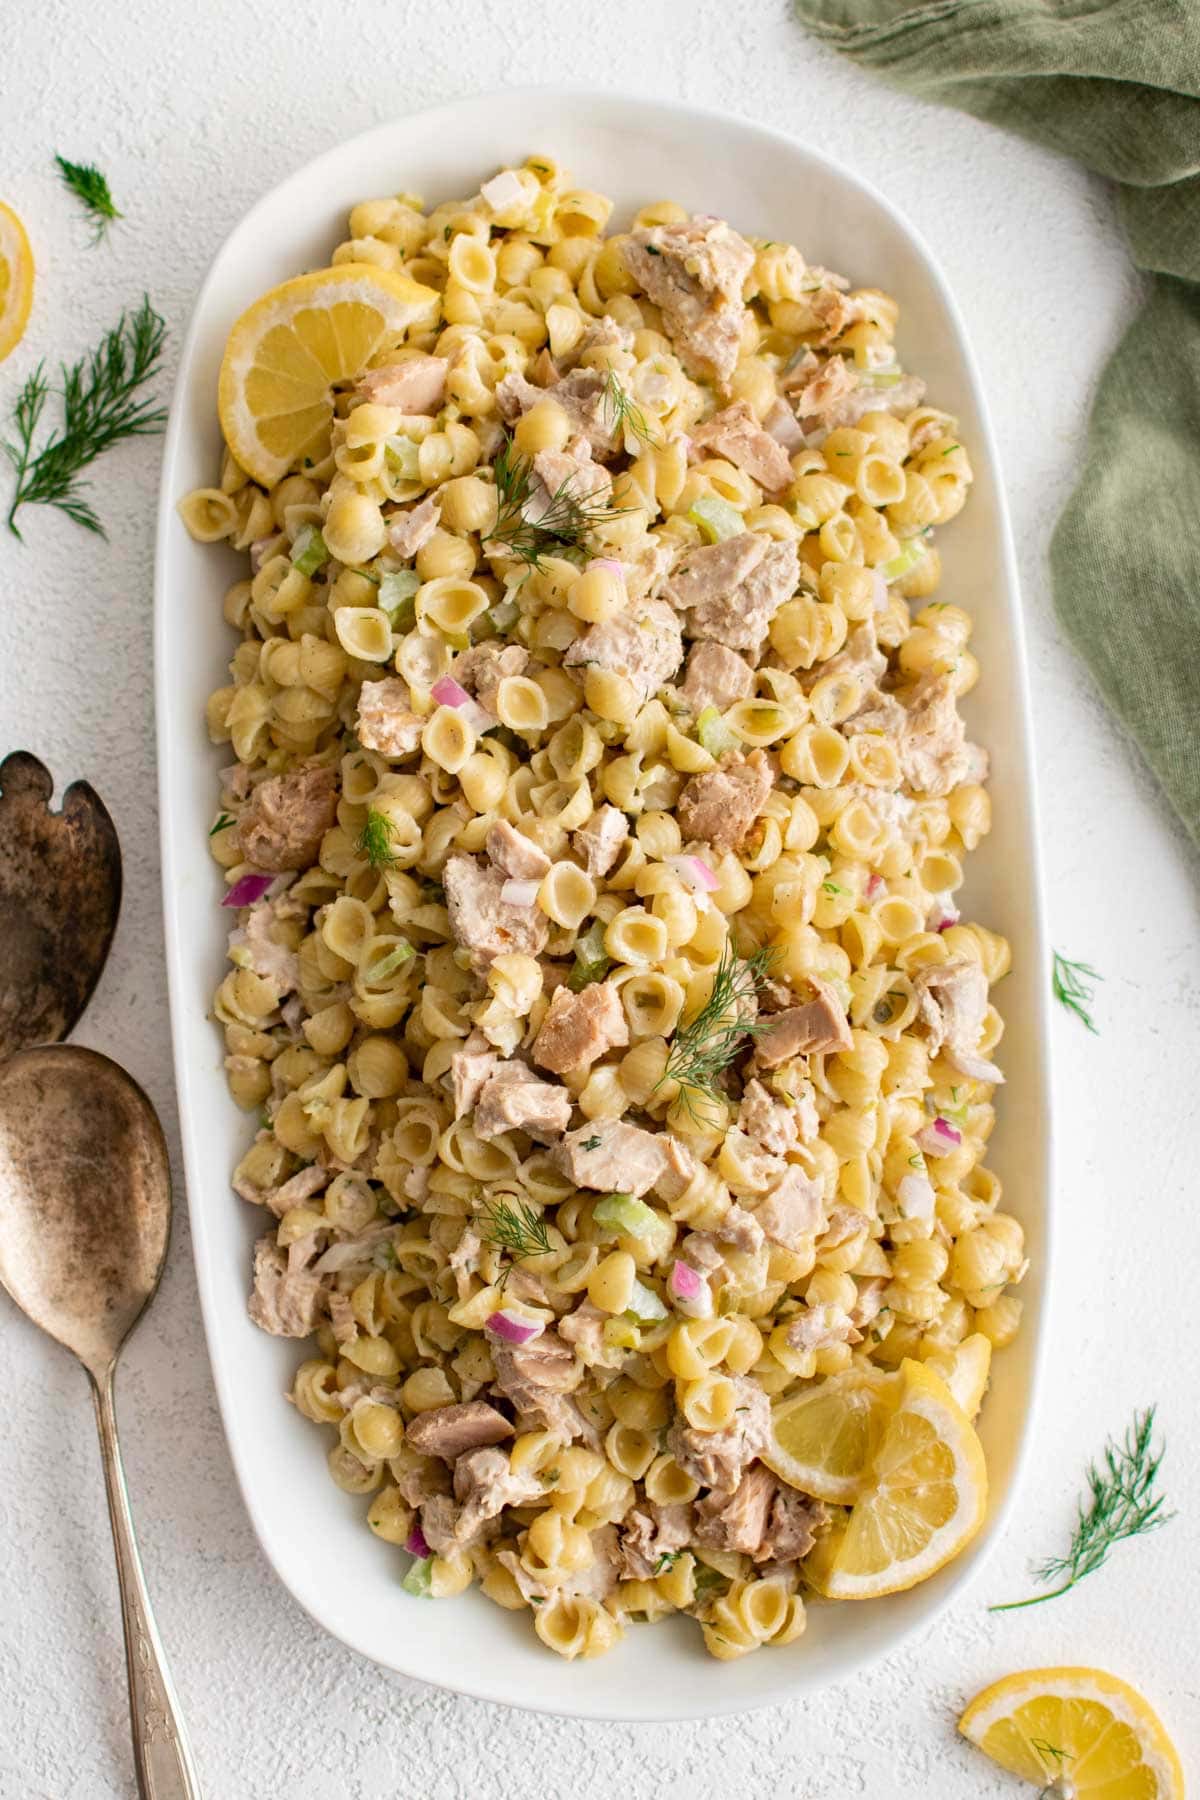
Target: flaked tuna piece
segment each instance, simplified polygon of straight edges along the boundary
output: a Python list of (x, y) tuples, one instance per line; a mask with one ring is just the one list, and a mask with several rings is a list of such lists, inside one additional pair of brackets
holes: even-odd
[(528, 652), (523, 646), (490, 640), (472, 647), (455, 658), (450, 671), (451, 676), (489, 712), (495, 716), (498, 687), (503, 679), (524, 674), (529, 662)]
[(450, 1070), (456, 1120), (466, 1115), (474, 1106), (485, 1083), (498, 1066), (500, 1059), (491, 1048), (482, 1032), (474, 1028), (461, 1048), (452, 1055)]
[(550, 870), (551, 859), (540, 847), (505, 820), (499, 819), (489, 828), (485, 842), (485, 850), (492, 863), (510, 878), (520, 880), (540, 880)]
[(361, 745), (384, 756), (398, 759), (411, 755), (419, 748), (421, 736), (427, 721), (412, 710), (409, 684), (401, 678), (393, 676), (376, 681), (364, 681), (359, 693), (356, 731)]
[(672, 1172), (674, 1161), (669, 1134), (652, 1132), (615, 1120), (595, 1120), (567, 1134), (551, 1151), (551, 1160), (576, 1186), (602, 1192), (617, 1191), (640, 1197)]
[(402, 509), (390, 515), (387, 521), (387, 534), (392, 551), (404, 558), (413, 558), (438, 529), (440, 518), (440, 502), (432, 494), (413, 507)]
[(255, 1245), (252, 1291), (247, 1312), (254, 1323), (269, 1334), (292, 1338), (308, 1337), (325, 1317), (326, 1284), (322, 1278), (307, 1270), (289, 1271), (287, 1255), (270, 1235), (265, 1235)]
[(695, 1510), (695, 1542), (703, 1548), (716, 1551), (740, 1553), (754, 1557), (758, 1555), (776, 1492), (775, 1478), (760, 1462), (749, 1467), (735, 1490), (731, 1492), (716, 1488), (697, 1502)]
[(954, 1067), (969, 1078), (994, 1084), (1003, 1083), (1004, 1075), (994, 1063), (979, 1054), (978, 1045), (988, 1005), (988, 981), (980, 965), (966, 958), (923, 967), (912, 978), (921, 1019), (927, 1028), (929, 1052), (934, 1056), (943, 1051)]
[(831, 356), (822, 363), (810, 353), (784, 375), (782, 384), (784, 392), (793, 396), (797, 418), (827, 427), (829, 414), (858, 389), (858, 375), (855, 366), (842, 356)]
[(618, 1528), (620, 1572), (623, 1579), (646, 1581), (664, 1572), (675, 1554), (689, 1547), (693, 1534), (692, 1505), (684, 1503), (662, 1505), (652, 1502), (645, 1502), (627, 1515)]
[(366, 371), (357, 384), (359, 397), (364, 401), (396, 408), (409, 415), (434, 414), (443, 402), (448, 363), (446, 358), (419, 352), (403, 361)]
[(268, 778), (255, 787), (245, 807), (237, 828), (241, 852), (247, 862), (260, 869), (272, 872), (303, 870), (317, 861), (322, 838), (335, 822), (337, 797), (336, 772), (330, 767), (309, 763), (289, 773)]
[(620, 1346), (610, 1344), (605, 1340), (604, 1327), (610, 1316), (600, 1310), (590, 1301), (584, 1300), (571, 1312), (559, 1319), (557, 1329), (560, 1337), (576, 1350), (583, 1364), (589, 1367), (618, 1368), (624, 1362), (626, 1353)]
[(570, 1126), (571, 1096), (560, 1084), (541, 1081), (520, 1061), (502, 1062), (486, 1079), (475, 1103), (472, 1124), (478, 1138), (489, 1140), (516, 1128), (541, 1141), (549, 1141), (559, 1137)]
[(732, 1376), (738, 1399), (732, 1422), (720, 1431), (706, 1433), (677, 1419), (668, 1433), (667, 1448), (681, 1468), (702, 1486), (734, 1492), (741, 1482), (744, 1472), (770, 1443), (770, 1404), (767, 1394), (752, 1378)]
[(513, 1472), (509, 1456), (492, 1445), (464, 1452), (454, 1463), (453, 1478), (454, 1496), (434, 1495), (421, 1508), (421, 1530), (432, 1551), (444, 1555), (474, 1545), (488, 1524), (499, 1517), (506, 1506), (518, 1506), (545, 1493), (539, 1477), (530, 1471)]
[(723, 220), (698, 214), (681, 225), (660, 225), (635, 231), (624, 247), (624, 259), (631, 274), (662, 313), (664, 326), (688, 372), (726, 385), (738, 360), (746, 311), (742, 295), (755, 255), (753, 248)]
[(589, 322), (576, 350), (575, 355), (577, 361), (595, 348), (615, 348), (630, 354), (633, 350), (635, 338), (634, 332), (606, 314)]
[(611, 1048), (628, 1046), (629, 1042), (628, 1028), (619, 993), (611, 981), (588, 984), (578, 995), (564, 985), (555, 991), (532, 1049), (532, 1060), (542, 1067), (559, 1074), (590, 1066)]
[(508, 877), (500, 870), (468, 854), (456, 853), (448, 859), (442, 876), (454, 941), (470, 951), (472, 967), (484, 973), (499, 954), (520, 953), (536, 956), (545, 949), (550, 921), (538, 907), (520, 907), (501, 900), (501, 891)]
[(528, 497), (522, 509), (523, 516), (531, 523), (537, 524), (552, 510), (556, 500), (569, 499), (595, 507), (606, 504), (611, 494), (611, 478), (606, 470), (592, 459), (590, 445), (586, 436), (580, 434), (573, 438), (560, 450), (545, 449), (534, 454), (532, 465), (533, 479)]
[(752, 1079), (747, 1084), (740, 1103), (737, 1122), (741, 1130), (765, 1151), (775, 1156), (784, 1156), (801, 1143), (800, 1124), (796, 1109), (775, 1097), (761, 1082)]
[(651, 698), (677, 671), (684, 655), (680, 622), (671, 608), (662, 601), (648, 599), (604, 622), (592, 626), (571, 644), (561, 659), (567, 667), (594, 666), (620, 675), (632, 684), (640, 702)]
[(780, 442), (761, 426), (747, 402), (738, 401), (690, 430), (691, 445), (701, 450), (712, 450), (738, 467), (769, 494), (779, 494), (792, 484), (793, 472), (787, 454)]
[(857, 426), (868, 413), (881, 412), (902, 417), (920, 405), (925, 391), (925, 382), (916, 376), (905, 374), (889, 386), (881, 387), (861, 382), (826, 410), (821, 420), (822, 425), (828, 430)]
[(758, 1067), (774, 1068), (799, 1054), (830, 1053), (851, 1048), (853, 1041), (845, 1010), (833, 987), (820, 977), (808, 976), (808, 981), (815, 994), (809, 1003), (770, 1015), (770, 1028), (758, 1037), (755, 1044), (754, 1061)]
[(298, 1171), (274, 1190), (267, 1190), (257, 1197), (257, 1203), (266, 1205), (277, 1218), (281, 1218), (287, 1212), (325, 1189), (330, 1179), (329, 1172), (317, 1164), (311, 1164)]
[(830, 1513), (825, 1503), (777, 1482), (766, 1527), (755, 1560), (783, 1564), (799, 1560), (809, 1553), (820, 1534), (829, 1525)]
[(540, 401), (548, 397), (554, 399), (566, 412), (574, 433), (585, 437), (595, 457), (601, 460), (611, 458), (619, 448), (616, 432), (616, 414), (609, 396), (609, 372), (578, 367), (545, 386), (537, 386), (516, 372), (504, 376), (495, 389), (497, 407), (505, 423), (514, 423)]
[(788, 457), (806, 447), (806, 438), (793, 411), (784, 398), (777, 396), (764, 416), (762, 423), (764, 430), (778, 442)]
[(451, 1462), (465, 1452), (484, 1446), (496, 1444), (513, 1435), (513, 1428), (508, 1419), (487, 1401), (477, 1400), (470, 1402), (451, 1404), (421, 1412), (407, 1423), (404, 1443), (424, 1455), (437, 1456)]
[(614, 866), (629, 835), (628, 823), (624, 813), (612, 805), (606, 804), (601, 806), (583, 826), (572, 835), (572, 846), (577, 856), (582, 858), (588, 874), (594, 877), (605, 877)]
[(843, 648), (833, 656), (800, 674), (801, 683), (807, 690), (827, 676), (848, 675), (857, 678), (862, 684), (865, 702), (874, 700), (878, 691), (878, 682), (887, 669), (887, 657), (878, 645), (873, 621), (862, 621), (850, 633)]
[(777, 1184), (755, 1210), (755, 1217), (769, 1241), (790, 1250), (797, 1251), (824, 1230), (826, 1223), (822, 1183), (790, 1165)]
[(883, 1296), (888, 1283), (885, 1277), (875, 1277), (858, 1282), (858, 1298), (850, 1312), (851, 1321), (855, 1328), (861, 1331), (875, 1319), (883, 1309)]
[(484, 1247), (483, 1240), (469, 1225), (463, 1231), (457, 1243), (449, 1253), (448, 1264), (453, 1273), (459, 1299), (466, 1299), (471, 1291), (470, 1277), (478, 1273)]
[(757, 661), (771, 621), (781, 605), (795, 593), (801, 575), (795, 542), (771, 540), (756, 532), (745, 532), (712, 545), (687, 550), (661, 591), (662, 598), (687, 615), (687, 629), (693, 637), (715, 640), (730, 649), (746, 651)]
[(570, 1396), (582, 1379), (582, 1368), (573, 1350), (551, 1331), (525, 1345), (517, 1346), (493, 1340), (491, 1346), (497, 1387), (511, 1402), (525, 1424), (535, 1429), (546, 1429), (566, 1445), (577, 1437), (594, 1438), (594, 1431)]
[(390, 1465), (401, 1497), (409, 1506), (418, 1507), (434, 1495), (447, 1493), (450, 1485), (450, 1473), (445, 1464), (435, 1456), (421, 1455), (406, 1442), (402, 1447), (398, 1457), (390, 1460)]
[(720, 1242), (728, 1245), (734, 1250), (754, 1254), (761, 1248), (764, 1241), (764, 1230), (756, 1215), (737, 1202), (733, 1202), (712, 1229), (713, 1236)]
[(846, 1311), (839, 1304), (810, 1304), (787, 1325), (786, 1338), (790, 1346), (803, 1352), (831, 1348), (844, 1343), (854, 1344), (861, 1341), (861, 1334)]
[(355, 1342), (359, 1334), (358, 1324), (349, 1295), (334, 1291), (329, 1297), (329, 1316), (331, 1327), (339, 1348), (343, 1349)]
[(514, 1550), (499, 1550), (496, 1560), (511, 1573), (520, 1592), (531, 1605), (538, 1605), (553, 1595), (588, 1597), (602, 1603), (610, 1596), (619, 1579), (616, 1529), (611, 1523), (589, 1532), (590, 1554), (584, 1566), (563, 1576), (555, 1570), (548, 1581), (531, 1574)]
[(695, 642), (688, 654), (685, 678), (680, 688), (680, 695), (695, 716), (711, 706), (723, 712), (738, 701), (748, 698), (753, 690), (754, 672), (742, 656), (714, 641)]
[(299, 963), (296, 953), (288, 946), (277, 941), (271, 933), (279, 918), (279, 900), (263, 899), (250, 907), (244, 926), (238, 927), (229, 934), (229, 956), (237, 965), (248, 969), (268, 983), (280, 999), (296, 990), (299, 983)]
[(756, 749), (746, 758), (726, 758), (718, 768), (691, 777), (681, 791), (678, 801), (678, 818), (685, 840), (697, 839), (719, 850), (736, 849), (744, 840), (762, 811), (773, 787), (774, 773), (764, 750)]
[(626, 589), (631, 601), (657, 595), (662, 580), (672, 566), (676, 553), (675, 545), (661, 537), (648, 533), (630, 545), (622, 545), (621, 559)]
[(952, 674), (930, 672), (923, 674), (906, 704), (906, 715), (899, 739), (898, 749), (904, 780), (915, 793), (942, 797), (964, 781), (986, 779), (987, 753), (965, 741), (965, 725), (957, 709), (957, 699)]
[(694, 1155), (682, 1141), (669, 1132), (658, 1134), (658, 1140), (662, 1149), (663, 1167), (654, 1184), (655, 1193), (669, 1203), (680, 1199), (696, 1175), (697, 1165)]

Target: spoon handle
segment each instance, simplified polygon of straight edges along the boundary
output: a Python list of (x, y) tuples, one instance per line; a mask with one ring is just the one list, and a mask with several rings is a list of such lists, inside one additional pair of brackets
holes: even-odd
[(113, 1365), (99, 1378), (92, 1381), (121, 1595), (136, 1770), (140, 1800), (202, 1800), (178, 1705), (155, 1624), (137, 1548), (118, 1440), (113, 1388)]

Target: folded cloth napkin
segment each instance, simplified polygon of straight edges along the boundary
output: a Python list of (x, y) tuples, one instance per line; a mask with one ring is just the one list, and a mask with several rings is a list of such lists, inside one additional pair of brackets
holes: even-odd
[(1139, 745), (1193, 839), (1200, 845), (1200, 0), (936, 0), (910, 7), (891, 0), (797, 0), (800, 19), (815, 35), (910, 94), (965, 109), (1077, 160), (1116, 183), (1118, 209), (1136, 262), (1152, 278), (1145, 303), (1102, 374), (1091, 418), (1082, 477), (1056, 528), (1050, 552), (1056, 607), (1069, 638), (1090, 667), (1110, 706)]

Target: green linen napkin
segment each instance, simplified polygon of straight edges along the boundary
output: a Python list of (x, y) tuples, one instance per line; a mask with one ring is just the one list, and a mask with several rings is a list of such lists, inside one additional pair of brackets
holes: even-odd
[(1147, 300), (1103, 372), (1092, 412), (1082, 477), (1056, 528), (1050, 552), (1056, 609), (1067, 634), (1091, 669), (1109, 705), (1138, 744), (1195, 842), (1200, 836), (1200, 0), (936, 0), (910, 7), (891, 0), (798, 0), (798, 16), (815, 35), (909, 93), (971, 112), (1085, 164), (1115, 183), (1119, 211), (1135, 261), (1151, 277)]

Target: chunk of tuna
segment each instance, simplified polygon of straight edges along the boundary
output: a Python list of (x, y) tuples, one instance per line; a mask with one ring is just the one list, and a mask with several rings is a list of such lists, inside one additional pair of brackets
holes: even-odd
[(799, 1167), (789, 1166), (779, 1182), (755, 1210), (755, 1217), (769, 1240), (789, 1250), (798, 1251), (826, 1228), (822, 1182), (807, 1176)]
[(640, 702), (651, 698), (677, 671), (684, 656), (680, 623), (672, 609), (660, 600), (649, 599), (635, 605), (604, 623), (593, 625), (571, 644), (562, 658), (565, 667), (594, 666), (623, 676), (634, 688)]
[(797, 1109), (776, 1098), (761, 1082), (751, 1079), (745, 1088), (738, 1111), (738, 1124), (742, 1131), (764, 1150), (775, 1156), (784, 1156), (801, 1142)]
[(485, 1083), (498, 1066), (500, 1059), (489, 1046), (482, 1032), (473, 1029), (459, 1050), (452, 1055), (450, 1070), (456, 1120), (466, 1115), (475, 1104)]
[(746, 651), (757, 661), (771, 621), (781, 605), (794, 594), (801, 574), (795, 542), (771, 540), (755, 532), (744, 532), (713, 545), (687, 550), (661, 592), (661, 598), (688, 614), (687, 628), (693, 637), (714, 640), (730, 649)]
[(986, 754), (965, 742), (965, 724), (958, 712), (952, 674), (929, 672), (922, 676), (906, 705), (906, 715), (898, 747), (901, 766), (906, 782), (915, 793), (942, 797), (965, 780), (981, 779), (980, 766), (986, 776)]
[(269, 778), (255, 786), (241, 816), (238, 829), (240, 847), (245, 860), (260, 869), (273, 872), (308, 869), (317, 859), (322, 838), (335, 822), (337, 797), (336, 772), (330, 767), (309, 763), (294, 771)]
[(763, 428), (778, 442), (789, 457), (806, 446), (805, 436), (792, 409), (784, 398), (777, 397), (762, 419)]
[(560, 1137), (570, 1124), (571, 1097), (567, 1089), (557, 1084), (540, 1081), (522, 1062), (509, 1061), (501, 1063), (486, 1079), (476, 1101), (472, 1124), (478, 1138), (489, 1140), (516, 1128), (543, 1142)]
[(251, 906), (244, 925), (237, 928), (229, 934), (230, 959), (240, 967), (247, 968), (269, 984), (280, 999), (294, 992), (299, 982), (299, 965), (297, 955), (290, 947), (277, 941), (272, 933), (279, 920), (279, 900), (264, 899)]
[(602, 1192), (617, 1191), (640, 1197), (670, 1173), (673, 1165), (669, 1134), (655, 1133), (615, 1120), (595, 1120), (567, 1134), (551, 1151), (551, 1160), (576, 1186)]
[(596, 507), (607, 504), (611, 494), (611, 478), (605, 469), (593, 460), (588, 439), (581, 434), (570, 440), (562, 450), (541, 450), (534, 455), (532, 465), (533, 478), (528, 499), (522, 509), (524, 517), (532, 523), (538, 523), (553, 509), (555, 502), (570, 499)]
[(248, 1303), (248, 1313), (253, 1322), (268, 1334), (301, 1339), (311, 1334), (321, 1322), (325, 1312), (326, 1283), (308, 1270), (289, 1271), (287, 1256), (270, 1234), (257, 1241), (254, 1255), (253, 1290)]
[(773, 787), (774, 777), (770, 762), (764, 750), (756, 749), (745, 759), (727, 759), (716, 769), (692, 776), (681, 791), (678, 801), (678, 818), (685, 840), (699, 839), (719, 850), (735, 849), (743, 842), (762, 811)]
[(667, 1448), (681, 1468), (703, 1486), (733, 1492), (739, 1486), (745, 1471), (768, 1446), (770, 1439), (770, 1402), (764, 1390), (751, 1378), (736, 1375), (732, 1379), (737, 1395), (737, 1405), (732, 1422), (720, 1431), (710, 1432), (700, 1430), (677, 1419), (668, 1433)]
[(777, 1482), (766, 1527), (755, 1560), (761, 1562), (790, 1563), (805, 1557), (813, 1547), (819, 1535), (828, 1525), (830, 1517), (828, 1508), (818, 1500)]
[(486, 852), (492, 863), (508, 877), (519, 880), (539, 880), (548, 872), (552, 861), (540, 847), (505, 820), (497, 819), (489, 829), (485, 843)]
[(533, 1062), (558, 1074), (589, 1067), (611, 1048), (628, 1046), (629, 1040), (628, 1027), (618, 991), (611, 981), (590, 984), (577, 995), (564, 985), (555, 991), (532, 1049)]
[(448, 859), (442, 876), (452, 932), (456, 942), (470, 951), (472, 967), (484, 973), (498, 954), (521, 953), (536, 956), (545, 948), (550, 923), (540, 908), (513, 906), (500, 898), (507, 876), (500, 870), (469, 855), (456, 853)]
[(448, 363), (446, 358), (418, 352), (407, 359), (387, 366), (366, 371), (359, 379), (358, 392), (363, 401), (397, 408), (409, 415), (435, 413), (443, 402)]
[(480, 1447), (496, 1444), (513, 1435), (513, 1427), (503, 1414), (488, 1402), (477, 1400), (470, 1402), (451, 1404), (421, 1412), (408, 1422), (405, 1432), (405, 1444), (423, 1454), (437, 1456), (451, 1462), (464, 1453)]
[(440, 503), (432, 494), (415, 506), (399, 510), (388, 517), (387, 534), (390, 545), (397, 555), (411, 560), (437, 531), (440, 519)]
[(281, 1218), (288, 1211), (324, 1190), (330, 1179), (329, 1172), (315, 1163), (301, 1169), (274, 1190), (269, 1190), (262, 1195), (259, 1203), (266, 1205), (276, 1217)]
[(762, 1247), (764, 1240), (764, 1230), (757, 1217), (738, 1202), (733, 1202), (712, 1229), (713, 1235), (719, 1242), (727, 1244), (734, 1250), (754, 1254)]
[(540, 401), (552, 397), (566, 412), (574, 433), (584, 435), (594, 456), (601, 460), (612, 457), (619, 448), (616, 432), (616, 415), (610, 399), (608, 371), (577, 368), (544, 386), (537, 386), (516, 372), (504, 376), (495, 389), (496, 403), (502, 419), (511, 425)]
[(604, 1328), (610, 1315), (603, 1313), (587, 1299), (558, 1321), (559, 1336), (576, 1350), (582, 1363), (589, 1367), (619, 1368), (625, 1359), (625, 1352), (621, 1347), (609, 1344), (605, 1339)]
[(943, 1049), (952, 1065), (969, 1078), (998, 1085), (1005, 1079), (997, 1065), (979, 1054), (978, 1045), (988, 1005), (988, 981), (980, 965), (966, 958), (920, 968), (912, 979), (921, 1018), (927, 1028), (930, 1055), (938, 1055)]
[(506, 1506), (519, 1506), (545, 1493), (539, 1478), (530, 1471), (513, 1472), (508, 1454), (493, 1445), (463, 1452), (455, 1461), (453, 1475), (454, 1501), (445, 1496), (434, 1496), (421, 1508), (422, 1531), (432, 1550), (442, 1555), (475, 1544), (488, 1524), (499, 1518)]
[(665, 1571), (675, 1554), (689, 1546), (693, 1535), (693, 1518), (690, 1504), (661, 1504), (646, 1502), (626, 1515), (618, 1529), (621, 1579), (646, 1581)]
[(513, 1404), (525, 1425), (549, 1431), (564, 1444), (595, 1434), (570, 1396), (582, 1379), (582, 1368), (572, 1349), (551, 1331), (523, 1346), (492, 1341), (492, 1354), (497, 1387)]
[(727, 384), (738, 359), (746, 313), (742, 292), (756, 252), (723, 220), (698, 214), (681, 225), (661, 225), (635, 231), (623, 250), (629, 272), (662, 313), (664, 325), (684, 366), (693, 374)]
[(529, 663), (529, 655), (523, 646), (512, 644), (501, 645), (498, 641), (488, 640), (467, 650), (456, 657), (450, 670), (451, 676), (489, 712), (495, 716), (498, 687), (503, 679), (524, 674)]
[(694, 716), (711, 706), (723, 712), (738, 701), (749, 697), (753, 689), (754, 673), (749, 664), (737, 653), (714, 641), (695, 642), (688, 654), (685, 679), (680, 689), (681, 696)]
[(802, 676), (801, 680), (806, 689), (830, 675), (849, 675), (858, 679), (862, 685), (864, 698), (874, 699), (877, 692), (877, 684), (887, 667), (887, 657), (878, 647), (873, 621), (865, 621), (855, 626), (850, 633), (843, 649)]
[(401, 678), (393, 676), (363, 683), (358, 696), (357, 734), (363, 746), (389, 758), (402, 758), (413, 754), (419, 747), (426, 720), (412, 710), (409, 684)]
[(776, 1490), (775, 1478), (761, 1463), (754, 1463), (746, 1471), (733, 1493), (718, 1488), (701, 1498), (695, 1507), (695, 1543), (706, 1549), (757, 1556), (765, 1533)]
[(880, 412), (902, 417), (919, 406), (925, 391), (925, 382), (915, 375), (902, 375), (899, 380), (886, 387), (878, 387), (860, 382), (824, 409), (820, 422), (827, 429), (857, 426), (869, 413)]
[(759, 1067), (774, 1068), (799, 1054), (830, 1053), (851, 1048), (853, 1041), (845, 1010), (831, 985), (819, 977), (811, 976), (807, 979), (815, 995), (809, 1003), (770, 1015), (770, 1028), (757, 1037), (753, 1059)]
[(826, 1349), (846, 1343), (854, 1344), (861, 1341), (861, 1335), (848, 1313), (838, 1304), (810, 1304), (787, 1325), (786, 1338), (789, 1345), (802, 1352)]
[(596, 811), (585, 825), (573, 834), (572, 845), (576, 854), (582, 858), (588, 874), (597, 877), (606, 876), (614, 866), (629, 835), (628, 823), (623, 812), (613, 805), (605, 804)]
[(779, 494), (792, 483), (793, 472), (786, 452), (780, 443), (761, 426), (747, 402), (738, 401), (692, 429), (690, 435), (692, 445), (702, 450), (712, 450), (738, 467), (769, 494)]

